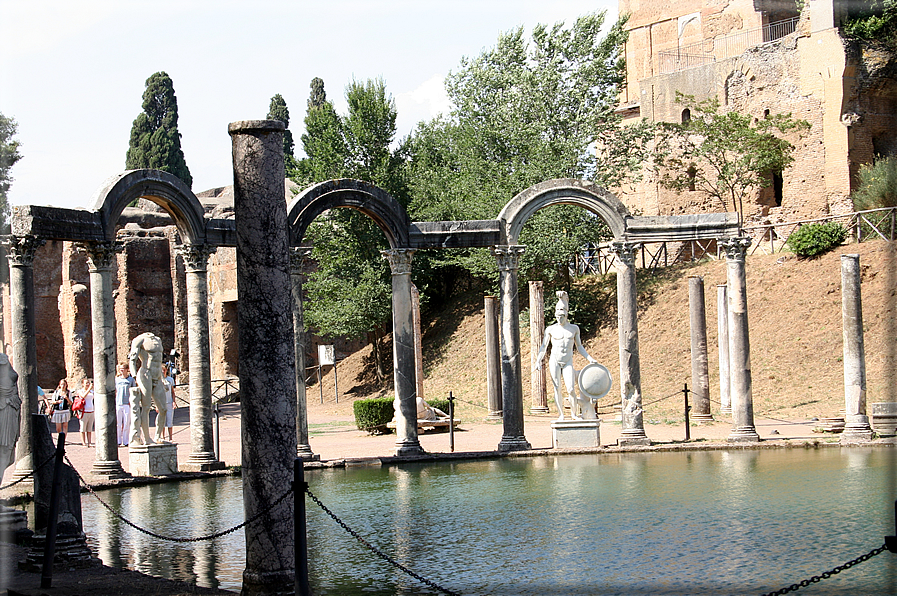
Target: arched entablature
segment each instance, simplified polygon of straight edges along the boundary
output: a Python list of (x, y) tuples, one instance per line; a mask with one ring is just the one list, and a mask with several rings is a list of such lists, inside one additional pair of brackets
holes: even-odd
[(146, 198), (161, 206), (173, 219), (183, 239), (190, 244), (204, 244), (206, 237), (204, 210), (200, 202), (185, 183), (173, 175), (159, 170), (143, 169), (126, 171), (107, 180), (94, 196), (90, 208), (100, 214), (103, 235), (106, 240), (115, 240), (116, 224), (124, 209), (137, 198)]
[(501, 223), (502, 243), (510, 245), (517, 244), (522, 229), (527, 220), (538, 210), (551, 205), (567, 204), (580, 206), (596, 214), (605, 221), (616, 239), (623, 239), (626, 233), (627, 221), (631, 216), (621, 201), (613, 194), (602, 187), (587, 181), (575, 179), (554, 179), (537, 184), (523, 191), (510, 200), (500, 213), (498, 218)]
[(300, 245), (308, 227), (315, 218), (326, 210), (343, 207), (357, 210), (369, 216), (384, 233), (392, 249), (411, 247), (409, 237), (410, 219), (404, 207), (393, 197), (385, 191), (369, 183), (352, 179), (337, 179), (316, 184), (301, 192), (288, 206), (288, 220), (291, 232), (291, 244)]

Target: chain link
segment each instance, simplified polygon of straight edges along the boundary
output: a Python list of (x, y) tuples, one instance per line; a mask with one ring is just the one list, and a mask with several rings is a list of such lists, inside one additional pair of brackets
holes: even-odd
[(829, 578), (860, 563), (864, 562), (881, 553), (887, 550), (887, 546), (883, 545), (842, 565), (838, 566), (831, 570), (805, 580), (774, 592), (764, 594), (761, 596), (779, 596), (799, 590), (799, 589)]
[(392, 558), (372, 545), (356, 532), (352, 529), (321, 502), (306, 485), (305, 493), (330, 517), (348, 533), (369, 550), (377, 556), (419, 581), (440, 592), (452, 596), (460, 596), (460, 594), (449, 590), (440, 586), (434, 582), (419, 575)]
[(54, 452), (51, 456), (35, 469), (31, 471), (24, 476), (4, 486), (0, 486), (0, 491), (5, 490), (14, 486), (32, 477), (41, 469), (55, 459), (56, 455), (56, 451), (54, 448)]
[(81, 482), (90, 493), (99, 501), (102, 506), (124, 523), (138, 531), (155, 538), (162, 540), (179, 543), (187, 543), (204, 541), (219, 538), (236, 531), (256, 521), (264, 515), (270, 512), (293, 492), (293, 486), (267, 508), (257, 513), (237, 526), (205, 536), (189, 538), (182, 538), (170, 537), (159, 534), (138, 526), (117, 512), (98, 495), (90, 484), (85, 481), (66, 455), (66, 461), (73, 469)]

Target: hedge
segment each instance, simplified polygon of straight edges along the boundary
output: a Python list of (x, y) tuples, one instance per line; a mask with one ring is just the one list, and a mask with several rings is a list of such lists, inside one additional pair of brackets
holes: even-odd
[(353, 403), (353, 408), (356, 424), (359, 429), (375, 434), (387, 434), (391, 431), (385, 426), (394, 418), (394, 413), (393, 398), (378, 398), (358, 400)]

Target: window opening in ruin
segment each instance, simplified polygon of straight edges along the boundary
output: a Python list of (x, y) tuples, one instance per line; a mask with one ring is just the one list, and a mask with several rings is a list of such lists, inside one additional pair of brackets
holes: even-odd
[(769, 109), (765, 109), (763, 113), (763, 117), (764, 119), (768, 119), (770, 115), (770, 111)]
[(685, 108), (682, 112), (681, 117), (681, 123), (685, 123), (690, 122), (691, 118), (691, 113), (689, 108)]
[(783, 195), (783, 176), (781, 171), (773, 171), (771, 176), (775, 202), (775, 204), (778, 208), (782, 205)]

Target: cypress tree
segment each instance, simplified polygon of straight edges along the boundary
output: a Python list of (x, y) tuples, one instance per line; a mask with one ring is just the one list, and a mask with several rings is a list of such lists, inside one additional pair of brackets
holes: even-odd
[(17, 131), (17, 124), (14, 119), (5, 117), (0, 112), (0, 234), (8, 233), (8, 223), (9, 207), (7, 197), (7, 193), (13, 180), (9, 173), (13, 165), (21, 159), (19, 151), (19, 142), (13, 138)]
[(133, 122), (128, 150), (126, 156), (126, 169), (155, 169), (171, 173), (183, 181), (188, 187), (192, 187), (192, 177), (187, 166), (181, 146), (181, 136), (178, 130), (177, 102), (171, 78), (164, 72), (157, 72), (147, 79), (143, 96), (143, 111)]
[(284, 152), (285, 158), (290, 158), (294, 157), (294, 142), (292, 134), (289, 128), (289, 111), (286, 103), (284, 99), (279, 93), (271, 98), (267, 119), (272, 120), (277, 120), (283, 122), (286, 128), (283, 139)]

